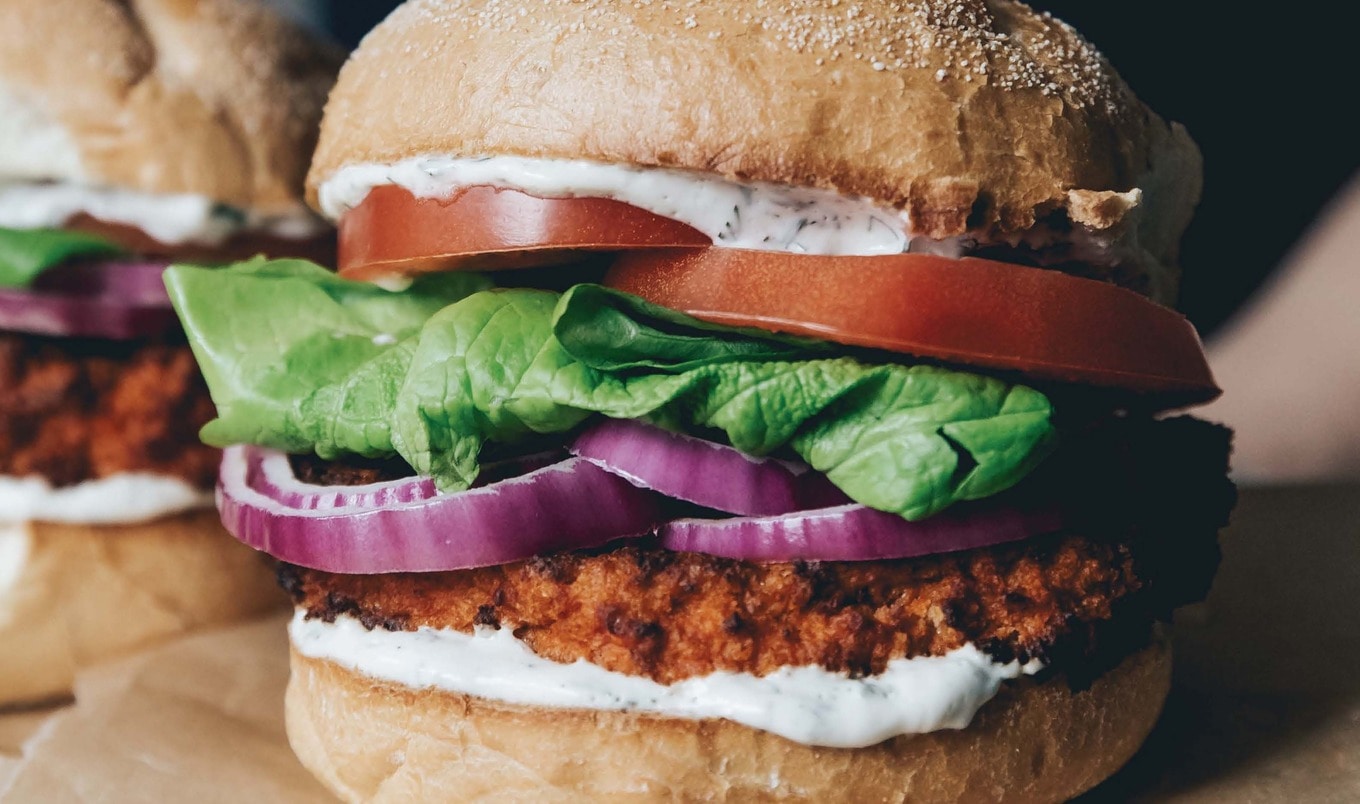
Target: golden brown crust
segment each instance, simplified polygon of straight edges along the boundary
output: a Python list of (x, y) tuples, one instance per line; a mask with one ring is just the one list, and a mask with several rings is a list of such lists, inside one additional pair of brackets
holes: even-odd
[(723, 0), (694, 4), (503, 0), (415, 0), (401, 7), (369, 36), (345, 66), (328, 106), (308, 188), (314, 202), (317, 185), (345, 165), (433, 154), (572, 158), (713, 172), (735, 179), (782, 182), (864, 196), (909, 210), (916, 234), (942, 238), (977, 230), (1019, 234), (1055, 212), (1096, 230), (1148, 229), (1139, 245), (1168, 263), (1200, 190), (1199, 156), (1183, 129), (1169, 126), (1139, 102), (1106, 61), (1068, 26), (1010, 0), (866, 0), (848, 6), (821, 0), (796, 0), (757, 8), (745, 0)]
[[(259, 4), (225, 0), (18, 0), (7, 4), (0, 39), (0, 94), (23, 107), (23, 113), (59, 125), (78, 150), (78, 163), (55, 175), (30, 175), (22, 178), (105, 184), (147, 192), (200, 194), (229, 204), (263, 211), (292, 209), (298, 202), (324, 100), (340, 61), (339, 51), (314, 39)], [(21, 113), (0, 107), (0, 115)]]
[(0, 476), (39, 476), (56, 487), (127, 472), (147, 472), (179, 478), (201, 489), (211, 489), (216, 477), (221, 452), (200, 442), (197, 431), (215, 415), (211, 399), (187, 343), (171, 341), (119, 342), (54, 338), (0, 332)]
[(1138, 608), (1149, 598), (1135, 569), (1136, 548), (1068, 536), (973, 551), (895, 561), (803, 563), (754, 563), (654, 548), (625, 547), (599, 555), (567, 554), (461, 572), (381, 575), (338, 575), (299, 569), (281, 574), (299, 606), (314, 617), (354, 616), (368, 627), (410, 631), (423, 626), (469, 632), (477, 625), (507, 625), (536, 653), (565, 664), (582, 658), (613, 671), (646, 676), (665, 684), (721, 670), (767, 674), (785, 665), (815, 665), (861, 675), (881, 672), (891, 658), (942, 654), (973, 642), (1003, 661), (1049, 658), (1056, 644), (1072, 657), (1096, 648), (1096, 631), (1120, 612), (1124, 623), (1143, 634), (1156, 613)]
[(1081, 692), (1073, 692), (1062, 679), (1008, 683), (966, 729), (899, 738), (862, 750), (813, 748), (727, 721), (692, 721), (629, 713), (558, 710), (509, 705), (436, 690), (415, 690), (360, 675), (332, 663), (294, 654), (286, 704), (289, 740), (304, 765), (345, 801), (578, 801), (758, 801), (765, 800), (962, 802), (966, 801), (1054, 802), (1068, 799), (1107, 778), (1135, 752), (1156, 721), (1170, 684), (1170, 651), (1157, 643), (1129, 658)]
[(264, 558), (230, 537), (221, 527), (216, 511), (207, 508), (136, 525), (100, 526), (29, 523), (0, 526), (0, 642), (0, 708), (67, 696), (77, 670), (191, 630), (234, 622), (280, 609), (283, 603)]

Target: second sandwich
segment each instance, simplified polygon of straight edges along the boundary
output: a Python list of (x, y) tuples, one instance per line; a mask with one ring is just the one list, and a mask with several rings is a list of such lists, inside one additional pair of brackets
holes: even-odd
[(224, 534), (211, 505), (220, 452), (199, 442), (196, 431), (212, 416), (212, 405), (163, 288), (161, 273), (173, 259), (216, 265), (260, 253), (325, 257), (333, 231), (301, 203), (302, 183), (324, 100), (340, 61), (337, 53), (255, 4), (222, 0), (114, 2), (110, 0), (25, 0), (6, 4), (0, 31), (0, 707), (68, 696), (76, 669), (187, 630), (259, 614), (277, 604), (263, 563)]

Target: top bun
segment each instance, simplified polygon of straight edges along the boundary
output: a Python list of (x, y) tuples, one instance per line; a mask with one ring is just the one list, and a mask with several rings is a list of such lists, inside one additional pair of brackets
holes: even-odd
[(706, 171), (735, 179), (783, 182), (867, 197), (909, 211), (912, 233), (939, 238), (980, 231), (1005, 237), (1066, 219), (1117, 236), (1133, 231), (1140, 249), (1169, 265), (1200, 192), (1201, 157), (1184, 129), (1163, 121), (1141, 103), (1103, 57), (1066, 24), (1011, 0), (707, 0), (701, 3), (598, 0), (411, 0), (371, 33), (345, 66), (330, 100), (309, 182), (309, 198), (315, 206), (318, 185), (345, 165), (429, 155), (571, 158)]
[(0, 26), (0, 180), (57, 181), (111, 186), (152, 193), (193, 193), (261, 213), (297, 207), (322, 108), (343, 55), (256, 3), (226, 0), (14, 0), (6, 3), (4, 24)]

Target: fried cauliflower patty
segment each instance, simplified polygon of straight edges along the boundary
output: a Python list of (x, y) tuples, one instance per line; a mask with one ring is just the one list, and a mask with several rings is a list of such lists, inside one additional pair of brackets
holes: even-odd
[[(668, 683), (721, 670), (766, 674), (786, 665), (816, 665), (857, 675), (876, 674), (892, 658), (942, 654), (972, 641), (1002, 661), (1093, 653), (1105, 625), (1119, 615), (1145, 631), (1155, 617), (1182, 603), (1173, 587), (1165, 593), (1140, 575), (1136, 546), (1059, 535), (1026, 543), (923, 558), (890, 561), (762, 564), (633, 545), (598, 554), (572, 553), (506, 565), (449, 573), (370, 575), (338, 575), (292, 567), (280, 571), (284, 584), (308, 615), (330, 621), (341, 615), (355, 616), (367, 627), (410, 631), (422, 626), (470, 631), (476, 626), (509, 627), (538, 654), (561, 663), (583, 658), (605, 668)], [(1198, 575), (1213, 574), (1212, 559), (1187, 569)]]
[(128, 342), (52, 338), (0, 332), (0, 476), (40, 476), (56, 487), (125, 472), (147, 472), (181, 478), (201, 488), (211, 488), (215, 481), (220, 452), (199, 442), (198, 431), (214, 414), (214, 409), (189, 347), (181, 342), (156, 341)]

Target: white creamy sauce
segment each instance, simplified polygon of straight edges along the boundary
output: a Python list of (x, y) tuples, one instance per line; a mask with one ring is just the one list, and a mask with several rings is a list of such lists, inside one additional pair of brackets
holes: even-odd
[(0, 177), (11, 179), (38, 179), (51, 176), (79, 176), (84, 172), (79, 150), (68, 130), (36, 107), (20, 98), (4, 86), (0, 84)]
[(375, 186), (398, 185), (420, 198), (450, 197), (459, 187), (492, 186), (518, 190), (541, 197), (593, 197), (614, 199), (687, 224), (711, 238), (716, 246), (829, 255), (877, 255), (899, 253), (928, 246), (931, 251), (958, 251), (959, 242), (912, 241), (905, 212), (881, 206), (870, 199), (844, 196), (832, 191), (761, 182), (741, 183), (697, 172), (571, 160), (513, 157), (462, 158), (431, 156), (411, 158), (394, 164), (357, 164), (340, 169), (319, 187), (322, 212), (334, 220), (361, 203)]
[(1055, 259), (1078, 258), (1098, 265), (1111, 264), (1123, 256), (1112, 236), (1076, 226), (1060, 232), (1040, 223), (1024, 234), (999, 238), (980, 231), (942, 240), (911, 235), (908, 214), (863, 197), (845, 196), (830, 190), (763, 182), (743, 183), (695, 171), (560, 159), (499, 156), (473, 158), (434, 155), (410, 158), (391, 164), (366, 163), (343, 166), (318, 187), (322, 212), (333, 221), (360, 204), (374, 187), (396, 185), (421, 198), (448, 198), (464, 187), (487, 186), (517, 190), (540, 197), (555, 198), (589, 197), (614, 199), (689, 225), (709, 237), (715, 246), (808, 254), (872, 256), (908, 252), (962, 257), (982, 245), (1001, 245), (1036, 250), (1035, 258), (1044, 263), (1051, 259), (1042, 250), (1057, 246), (1072, 246), (1072, 253)]
[(138, 523), (169, 515), (213, 505), (213, 492), (198, 489), (180, 478), (144, 473), (124, 473), (68, 486), (54, 487), (41, 477), (31, 476), (22, 477), (0, 476), (0, 524), (30, 521), (93, 525)]
[(892, 660), (881, 674), (861, 679), (815, 667), (786, 667), (763, 677), (746, 673), (716, 672), (665, 686), (645, 677), (613, 672), (583, 660), (566, 665), (537, 656), (507, 628), (479, 628), (471, 634), (450, 630), (424, 628), (411, 632), (369, 631), (353, 618), (341, 616), (332, 625), (297, 612), (289, 628), (295, 648), (304, 656), (332, 661), (363, 674), (414, 688), (433, 688), (521, 705), (640, 712), (690, 719), (726, 719), (807, 745), (850, 748), (873, 745), (898, 735), (966, 728), (979, 708), (994, 696), (1002, 682), (1042, 670), (1040, 662), (997, 664), (971, 644), (943, 656)]
[(19, 229), (58, 228), (82, 213), (105, 222), (136, 227), (158, 241), (171, 246), (188, 243), (217, 247), (238, 233), (266, 234), (291, 239), (307, 239), (326, 231), (325, 224), (300, 205), (294, 211), (269, 215), (247, 212), (196, 194), (147, 193), (115, 188), (56, 182), (4, 183), (0, 180), (0, 227)]

